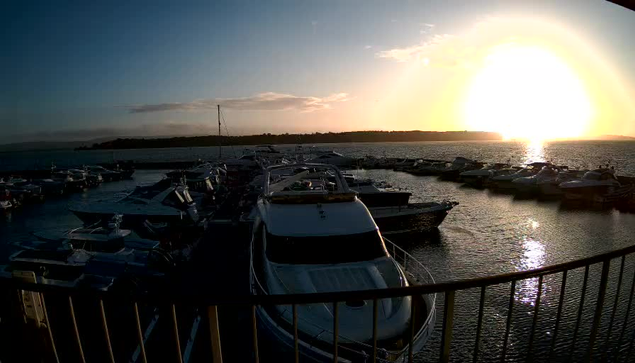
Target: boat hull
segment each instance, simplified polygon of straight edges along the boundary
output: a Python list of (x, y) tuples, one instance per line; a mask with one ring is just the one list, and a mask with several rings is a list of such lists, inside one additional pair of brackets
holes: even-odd
[(568, 201), (577, 201), (595, 203), (613, 203), (632, 198), (634, 189), (632, 185), (621, 187), (611, 187), (607, 186), (602, 188), (596, 187), (563, 188), (564, 199)]
[(359, 193), (358, 198), (369, 208), (375, 207), (392, 206), (407, 205), (410, 197), (411, 193), (407, 192), (389, 191), (384, 192), (366, 193)]
[(547, 196), (559, 196), (563, 194), (562, 190), (559, 188), (558, 184), (554, 183), (542, 183), (540, 184), (539, 185), (539, 189), (541, 194)]
[(393, 210), (389, 211), (384, 208), (371, 208), (370, 212), (379, 228), (380, 232), (384, 235), (428, 232), (437, 228), (444, 220), (453, 206), (449, 204), (437, 204), (433, 207), (426, 207), (415, 204), (402, 208), (396, 207), (389, 207)]
[(492, 184), (495, 188), (505, 190), (511, 190), (516, 189), (516, 185), (513, 183), (513, 179), (506, 179), (504, 180), (494, 180), (493, 179)]
[[(142, 227), (145, 221), (148, 220), (155, 223), (182, 224), (186, 221), (179, 216), (169, 215), (152, 216), (137, 214), (139, 215), (131, 214), (124, 214), (122, 218), (121, 228), (134, 229), (132, 228)], [(98, 222), (111, 220), (118, 213), (112, 212), (105, 212), (101, 213), (78, 211), (80, 210), (71, 210), (84, 224), (91, 225)]]
[(488, 175), (469, 175), (467, 176), (460, 176), (460, 180), (464, 183), (471, 186), (479, 188), (482, 188), (488, 185), (490, 180), (490, 176)]

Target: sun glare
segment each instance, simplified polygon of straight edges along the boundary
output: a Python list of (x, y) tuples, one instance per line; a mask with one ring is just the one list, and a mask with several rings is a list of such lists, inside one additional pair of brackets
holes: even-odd
[(573, 70), (559, 57), (543, 48), (513, 44), (497, 46), (485, 59), (484, 66), (476, 75), (471, 85), (465, 107), (467, 125), (470, 129), (499, 132), (507, 139), (514, 138), (518, 139), (539, 140), (579, 137), (586, 131), (592, 113), (591, 103), (582, 83)]

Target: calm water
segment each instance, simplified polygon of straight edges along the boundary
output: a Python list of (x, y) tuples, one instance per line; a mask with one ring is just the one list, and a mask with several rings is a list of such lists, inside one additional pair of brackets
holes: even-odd
[[(413, 201), (449, 199), (460, 202), (436, 233), (400, 242), (429, 267), (437, 281), (468, 278), (530, 269), (572, 260), (631, 245), (635, 242), (635, 214), (621, 213), (615, 210), (569, 210), (554, 201), (526, 200), (485, 190), (475, 190), (455, 183), (438, 181), (431, 177), (418, 177), (403, 173), (380, 170), (356, 171), (359, 175), (386, 181), (413, 192)], [(635, 142), (575, 142), (526, 145), (521, 143), (502, 142), (490, 143), (482, 142), (460, 143), (418, 143), (338, 144), (322, 145), (352, 156), (422, 157), (448, 159), (459, 155), (486, 161), (505, 161), (511, 158), (516, 163), (545, 160), (574, 167), (590, 167), (609, 162), (617, 168), (619, 174), (635, 176)], [(132, 181), (109, 183), (83, 193), (67, 196), (22, 208), (0, 220), (0, 258), (5, 259), (10, 250), (7, 243), (31, 238), (28, 233), (43, 228), (79, 226), (79, 221), (65, 209), (71, 200), (98, 198), (161, 178), (162, 171), (138, 171)], [(0, 168), (16, 169), (54, 163), (87, 164), (115, 159), (132, 159), (142, 161), (207, 159), (216, 155), (216, 148), (181, 148), (173, 149), (106, 151), (1, 154)], [(535, 279), (518, 283), (514, 297), (514, 309), (508, 354), (510, 359), (524, 361), (538, 283)], [(482, 360), (495, 359), (501, 350), (509, 300), (509, 285), (491, 288), (487, 293), (483, 337)], [(458, 292), (452, 359), (458, 361), (471, 360), (478, 307), (479, 291)], [(561, 275), (546, 277), (544, 282), (535, 347), (535, 359), (546, 359), (552, 335), (560, 288)], [(566, 323), (559, 329), (556, 359), (565, 359), (570, 351), (583, 271), (576, 271), (568, 276), (564, 314)], [(613, 328), (611, 344), (617, 347), (617, 337), (621, 328), (635, 263), (629, 257), (616, 322)], [(585, 321), (592, 319), (600, 267), (591, 270), (583, 317)], [(612, 265), (606, 309), (612, 308), (619, 260)], [(582, 329), (575, 350), (577, 357), (582, 357), (589, 331)], [(622, 349), (627, 349), (635, 327), (632, 315)], [(604, 344), (609, 318), (603, 320), (600, 344)], [(440, 338), (437, 334), (428, 345), (431, 349), (438, 346)], [(425, 360), (437, 357), (424, 353), (419, 356)], [(439, 310), (438, 321), (443, 316)], [(223, 152), (231, 153), (230, 147)]]
[[(588, 168), (609, 162), (614, 165), (620, 174), (635, 176), (635, 141), (605, 141), (559, 142), (527, 144), (520, 142), (500, 142), (425, 142), (377, 143), (316, 144), (321, 149), (332, 149), (353, 157), (361, 157), (368, 155), (404, 158), (424, 157), (450, 160), (457, 156), (462, 156), (479, 160), (504, 162), (510, 160), (517, 165), (526, 162), (548, 160), (563, 165)], [(218, 147), (186, 148), (123, 150), (115, 150), (73, 151), (69, 150), (24, 152), (20, 153), (0, 153), (0, 170), (20, 170), (34, 168), (49, 168), (52, 163), (60, 167), (73, 166), (118, 160), (152, 161), (214, 159), (218, 156)], [(223, 147), (223, 155), (228, 156), (234, 155), (240, 156), (244, 147)], [(293, 150), (293, 146), (279, 146), (280, 150)]]

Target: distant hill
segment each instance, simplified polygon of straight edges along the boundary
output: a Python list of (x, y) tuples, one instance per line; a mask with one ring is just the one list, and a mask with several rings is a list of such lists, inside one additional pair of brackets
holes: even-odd
[(35, 141), (33, 142), (26, 142), (6, 144), (0, 145), (0, 152), (13, 152), (43, 150), (55, 150), (72, 149), (84, 146), (91, 145), (95, 141), (81, 141), (67, 142), (69, 141), (62, 142), (40, 141)]
[(291, 144), (343, 143), (356, 142), (397, 142), (420, 141), (468, 141), (491, 140), (502, 140), (502, 136), (498, 133), (486, 132), (458, 131), (439, 132), (429, 131), (358, 131), (354, 132), (298, 134), (283, 134), (277, 135), (269, 134), (242, 136), (204, 136), (143, 139), (131, 138), (119, 138), (111, 141), (96, 143), (89, 147), (78, 147), (77, 150), (116, 149), (156, 148), (181, 147), (195, 147), (223, 145)]
[[(97, 143), (101, 143), (115, 139), (118, 136), (106, 136), (93, 139), (81, 141), (33, 141), (4, 144), (0, 144), (0, 152), (11, 152), (34, 151), (61, 150), (70, 150), (89, 147)], [(128, 136), (124, 137), (128, 139), (141, 139), (144, 137)], [(170, 136), (162, 136), (166, 138)]]
[(635, 137), (626, 136), (620, 135), (603, 135), (599, 137), (598, 136), (598, 140), (635, 140)]

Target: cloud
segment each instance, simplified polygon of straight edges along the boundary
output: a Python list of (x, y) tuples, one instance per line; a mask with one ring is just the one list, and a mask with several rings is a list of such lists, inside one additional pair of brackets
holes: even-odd
[(328, 109), (332, 108), (333, 103), (349, 101), (350, 97), (347, 93), (338, 93), (325, 97), (305, 96), (307, 97), (271, 92), (266, 92), (249, 97), (239, 98), (225, 98), (203, 99), (196, 100), (189, 102), (180, 102), (153, 104), (141, 104), (125, 106), (131, 113), (140, 113), (170, 111), (203, 111), (213, 109), (218, 105), (225, 109), (265, 111), (288, 110), (294, 109), (303, 112), (310, 112)]
[[(518, 34), (522, 34), (525, 40), (534, 38), (538, 29), (544, 28), (544, 24), (535, 20), (524, 18), (514, 18), (504, 19), (496, 17), (486, 17), (476, 23), (465, 33), (455, 35), (447, 34), (432, 34), (420, 43), (408, 46), (381, 51), (376, 53), (376, 57), (401, 62), (418, 61), (435, 66), (448, 67), (460, 67), (469, 68), (478, 63), (491, 48), (516, 42)], [(427, 34), (435, 28), (435, 24), (421, 23), (424, 29), (420, 30), (420, 34)]]
[(437, 51), (439, 47), (453, 38), (453, 36), (449, 34), (435, 34), (427, 40), (419, 44), (402, 48), (396, 48), (376, 53), (376, 57), (394, 60), (400, 62), (405, 62), (413, 60), (428, 59), (433, 52)]
[(368, 45), (364, 46), (364, 49), (371, 49), (372, 47), (372, 45)]
[(427, 34), (431, 32), (435, 26), (434, 24), (428, 23), (421, 23), (420, 25), (424, 28), (419, 31), (420, 33), (421, 34)]

